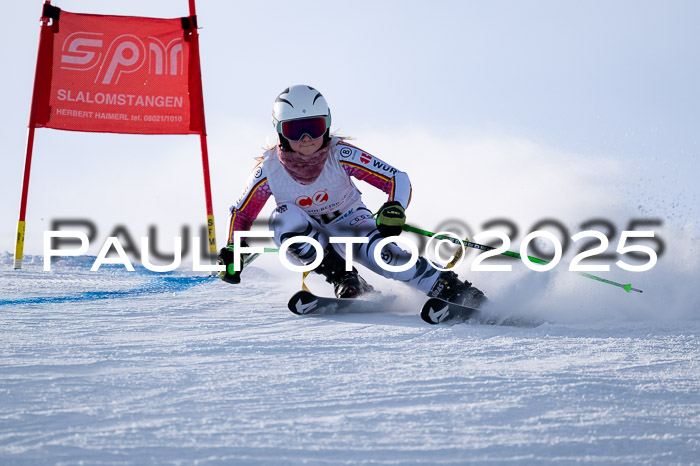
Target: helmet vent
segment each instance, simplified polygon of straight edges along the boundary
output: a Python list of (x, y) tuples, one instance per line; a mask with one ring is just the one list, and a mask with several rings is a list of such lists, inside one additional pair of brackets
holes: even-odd
[(294, 108), (294, 105), (290, 102), (287, 100), (280, 97), (277, 97), (276, 101), (274, 102), (281, 102), (285, 103), (289, 105), (293, 108)]

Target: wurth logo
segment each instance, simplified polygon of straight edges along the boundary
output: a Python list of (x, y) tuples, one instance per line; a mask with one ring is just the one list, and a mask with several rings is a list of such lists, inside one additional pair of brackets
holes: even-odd
[(183, 40), (179, 38), (174, 39), (165, 44), (160, 39), (153, 37), (148, 37), (145, 41), (132, 34), (123, 34), (115, 38), (107, 45), (104, 39), (104, 34), (89, 32), (75, 32), (67, 37), (62, 45), (61, 68), (87, 72), (92, 70), (95, 74), (95, 83), (106, 85), (117, 84), (123, 74), (133, 73), (144, 67), (148, 61), (148, 75), (162, 75), (181, 76), (184, 72)]
[(382, 170), (386, 172), (388, 172), (392, 174), (396, 174), (397, 170), (391, 166), (383, 162), (379, 161), (375, 159), (373, 163), (373, 166)]
[(369, 164), (373, 157), (363, 152), (360, 156), (360, 161), (365, 164)]

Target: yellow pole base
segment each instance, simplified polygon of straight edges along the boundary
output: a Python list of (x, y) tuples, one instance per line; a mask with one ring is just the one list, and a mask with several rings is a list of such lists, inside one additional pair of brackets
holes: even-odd
[(18, 221), (17, 233), (15, 253), (14, 260), (14, 269), (17, 270), (21, 269), (22, 264), (24, 243), (25, 231), (25, 221)]

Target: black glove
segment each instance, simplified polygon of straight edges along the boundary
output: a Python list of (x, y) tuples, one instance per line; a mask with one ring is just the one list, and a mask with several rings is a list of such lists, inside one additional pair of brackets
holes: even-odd
[(376, 221), (378, 230), (382, 236), (386, 237), (399, 235), (406, 220), (406, 217), (404, 209), (398, 201), (390, 201), (385, 203), (384, 203), (377, 213), (377, 217)]
[[(226, 271), (219, 271), (219, 278), (228, 283), (233, 284), (238, 284), (241, 280), (240, 275), (243, 268), (243, 264), (248, 254), (241, 254), (241, 271), (236, 272), (234, 271), (233, 256), (233, 245), (228, 245), (221, 249), (217, 260), (217, 264), (226, 266)], [(240, 245), (246, 247), (248, 246), (245, 241), (241, 241)]]

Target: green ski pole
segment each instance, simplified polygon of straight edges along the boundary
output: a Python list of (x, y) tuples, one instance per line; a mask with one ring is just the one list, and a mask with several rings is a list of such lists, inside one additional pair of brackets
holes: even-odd
[(252, 254), (242, 261), (242, 264), (244, 267), (247, 266), (254, 261), (264, 253), (275, 252), (279, 252), (279, 248), (266, 248), (268, 247), (264, 248), (263, 253), (256, 253)]
[[(496, 248), (471, 242), (466, 239), (462, 240), (455, 238), (442, 235), (436, 235), (435, 233), (405, 224), (403, 230), (429, 237), (435, 237), (436, 239), (447, 240), (455, 244), (485, 251), (494, 250)], [(633, 288), (631, 284), (622, 284), (587, 273), (581, 272), (576, 272), (578, 275), (604, 283), (621, 288), (627, 292), (635, 291), (642, 294), (643, 290)], [(531, 262), (544, 265), (550, 263), (548, 261), (527, 255), (527, 259)], [(505, 251), (500, 254), (519, 259), (523, 259), (519, 253), (510, 251)]]

